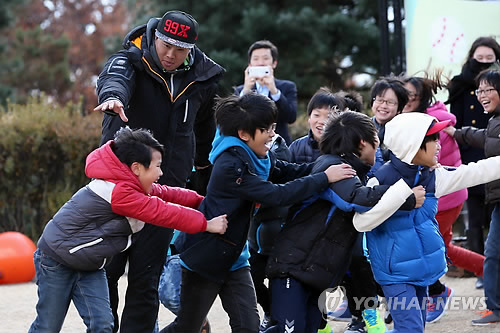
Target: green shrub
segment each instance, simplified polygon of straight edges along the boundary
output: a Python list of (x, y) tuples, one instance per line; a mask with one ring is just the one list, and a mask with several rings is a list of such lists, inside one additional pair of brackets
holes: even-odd
[(32, 99), (25, 105), (9, 104), (6, 112), (0, 112), (0, 200), (0, 232), (9, 231), (20, 231), (36, 241), (41, 233), (45, 225), (64, 202), (68, 200), (75, 191), (88, 182), (84, 172), (85, 161), (87, 154), (97, 147), (100, 139), (102, 115), (96, 114), (81, 116), (79, 105), (69, 104), (64, 107), (51, 104), (48, 98), (43, 96), (38, 99)]

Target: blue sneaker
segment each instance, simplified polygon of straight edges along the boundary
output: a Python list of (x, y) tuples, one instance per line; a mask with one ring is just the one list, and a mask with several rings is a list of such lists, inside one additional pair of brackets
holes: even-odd
[(380, 315), (380, 312), (376, 309), (365, 309), (362, 314), (365, 324), (367, 333), (382, 333), (386, 332), (386, 327), (384, 322)]
[(328, 317), (336, 321), (351, 321), (352, 315), (349, 310), (347, 300), (345, 300), (332, 312), (328, 312)]
[(446, 286), (444, 292), (438, 295), (430, 296), (427, 305), (427, 309), (426, 320), (429, 324), (437, 321), (443, 316), (446, 311), (451, 298), (454, 294), (454, 290)]

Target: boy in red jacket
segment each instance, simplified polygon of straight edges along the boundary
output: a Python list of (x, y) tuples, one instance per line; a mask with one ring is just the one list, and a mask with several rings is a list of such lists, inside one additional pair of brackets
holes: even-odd
[(117, 132), (114, 140), (93, 151), (87, 158), (85, 172), (92, 181), (73, 195), (71, 199), (63, 205), (46, 226), (40, 239), (34, 257), (38, 290), (37, 316), (28, 332), (60, 332), (70, 303), (72, 300), (89, 332), (113, 332), (113, 322), (106, 276), (103, 267), (112, 256), (127, 249), (133, 242), (134, 234), (140, 231), (146, 222), (191, 233), (206, 231), (223, 234), (227, 226), (226, 215), (218, 216), (207, 222), (203, 214), (196, 210), (204, 198), (193, 191), (156, 184), (162, 172), (160, 167), (163, 155), (163, 146), (146, 130), (132, 130), (126, 126)]

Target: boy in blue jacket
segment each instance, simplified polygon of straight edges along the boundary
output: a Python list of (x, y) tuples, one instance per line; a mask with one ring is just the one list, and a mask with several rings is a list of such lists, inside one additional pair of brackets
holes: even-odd
[(422, 207), (409, 211), (399, 211), (386, 220), (360, 220), (358, 214), (353, 218), (354, 225), (358, 231), (366, 231), (366, 236), (368, 253), (376, 281), (381, 285), (388, 302), (388, 307), (394, 321), (394, 332), (424, 332), (426, 319), (427, 286), (432, 284), (447, 271), (444, 242), (435, 219), (438, 198), (461, 189), (491, 181), (500, 178), (500, 156), (494, 157), (454, 168), (440, 167), (437, 163), (437, 155), (440, 149), (438, 132), (447, 126), (449, 121), (437, 122), (435, 118), (425, 114), (413, 112), (398, 115), (386, 125), (384, 142), (390, 152), (390, 160), (376, 171), (374, 177), (369, 180), (368, 185), (372, 186), (381, 184), (390, 185), (402, 179), (410, 186), (423, 185), (426, 190), (426, 199)]
[(160, 332), (199, 332), (203, 321), (218, 295), (230, 319), (230, 325), (233, 332), (258, 332), (259, 322), (255, 292), (250, 273), (248, 258), (247, 237), (251, 215), (256, 213), (256, 203), (272, 206), (288, 205), (305, 199), (326, 188), (330, 182), (352, 177), (355, 173), (348, 165), (338, 165), (313, 175), (309, 175), (312, 165), (298, 165), (275, 160), (269, 150), (275, 131), (275, 124), (277, 113), (274, 103), (267, 97), (252, 93), (240, 97), (230, 96), (222, 99), (216, 104), (215, 114), (220, 136), (215, 138), (209, 158), (214, 165), (206, 196), (199, 209), (208, 217), (220, 215), (220, 211), (227, 213), (228, 227), (223, 237), (213, 237), (207, 232), (194, 237), (186, 233), (181, 233), (174, 244), (179, 251), (182, 265), (181, 308), (175, 321)]

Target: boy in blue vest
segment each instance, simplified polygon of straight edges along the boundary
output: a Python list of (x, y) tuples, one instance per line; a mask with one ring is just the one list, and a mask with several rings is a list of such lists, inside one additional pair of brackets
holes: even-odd
[(461, 189), (491, 181), (500, 178), (500, 156), (494, 157), (454, 168), (442, 167), (437, 164), (437, 156), (440, 150), (439, 139), (439, 131), (447, 127), (449, 121), (437, 122), (435, 118), (425, 114), (413, 112), (399, 115), (386, 124), (384, 143), (390, 151), (390, 160), (376, 171), (374, 177), (369, 180), (368, 185), (372, 186), (381, 184), (390, 185), (402, 179), (410, 186), (423, 185), (426, 190), (426, 199), (422, 207), (409, 211), (399, 211), (386, 220), (361, 220), (359, 215), (354, 216), (353, 222), (357, 230), (366, 232), (367, 249), (376, 281), (381, 285), (388, 302), (388, 307), (394, 321), (394, 332), (424, 332), (426, 319), (427, 286), (432, 284), (447, 271), (447, 267), (444, 242), (435, 219), (438, 198)]
[(207, 233), (194, 237), (186, 233), (181, 233), (175, 241), (175, 247), (180, 253), (182, 269), (182, 278), (180, 300), (181, 305), (176, 320), (160, 332), (185, 333), (199, 332), (206, 317), (216, 297), (220, 297), (222, 304), (230, 319), (230, 325), (233, 332), (257, 333), (259, 329), (259, 318), (255, 293), (250, 272), (247, 240), (251, 216), (258, 212), (257, 203), (270, 206), (283, 206), (299, 202), (327, 188), (329, 183), (354, 176), (355, 172), (347, 163), (334, 166), (310, 176), (312, 165), (308, 164), (297, 165), (275, 159), (273, 154), (269, 152), (276, 129), (277, 110), (273, 101), (266, 97), (255, 93), (250, 93), (243, 96), (231, 96), (221, 99), (217, 104), (215, 110), (216, 122), (221, 135), (216, 135), (209, 158), (214, 167), (207, 189), (207, 194), (199, 209), (207, 216), (217, 216), (219, 211), (227, 212), (228, 228), (224, 236), (214, 238)]

